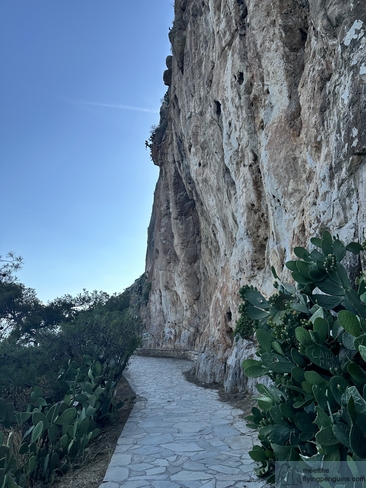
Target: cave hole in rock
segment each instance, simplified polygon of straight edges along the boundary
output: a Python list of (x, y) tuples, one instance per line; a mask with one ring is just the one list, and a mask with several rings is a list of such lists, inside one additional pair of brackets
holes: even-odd
[(308, 35), (308, 31), (304, 29), (301, 28), (299, 29), (301, 37), (301, 42), (302, 40), (303, 45), (305, 45), (307, 40)]
[(219, 101), (215, 100), (215, 105), (216, 113), (219, 117), (221, 114), (221, 103)]
[(256, 162), (258, 160), (258, 156), (256, 152), (252, 149), (251, 148), (252, 160), (254, 162)]
[(224, 317), (225, 329), (226, 335), (230, 342), (232, 344), (234, 340), (234, 335), (232, 327), (231, 328), (230, 323), (232, 320), (232, 313), (230, 308), (228, 308), (226, 312)]
[(232, 313), (230, 308), (229, 307), (225, 314), (225, 317), (227, 322), (231, 322), (232, 320)]
[(239, 85), (242, 85), (244, 81), (244, 76), (243, 72), (239, 72), (237, 76), (237, 81)]

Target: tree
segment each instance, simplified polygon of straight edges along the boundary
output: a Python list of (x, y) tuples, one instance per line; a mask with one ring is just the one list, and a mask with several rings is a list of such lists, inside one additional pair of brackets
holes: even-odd
[(71, 360), (82, 361), (85, 355), (90, 355), (102, 364), (115, 365), (115, 380), (119, 378), (130, 356), (139, 344), (140, 324), (128, 289), (121, 294), (110, 295), (102, 291), (95, 290), (90, 292), (85, 289), (76, 296), (66, 294), (44, 304), (38, 298), (34, 289), (28, 288), (17, 280), (15, 273), (22, 265), (22, 259), (13, 253), (8, 253), (5, 258), (0, 258), (0, 395), (10, 399), (14, 404), (17, 388), (24, 392), (27, 388), (41, 385), (49, 391), (56, 391), (59, 386), (57, 380), (60, 369)]
[(74, 297), (68, 294), (56, 298), (45, 305), (38, 298), (34, 289), (25, 287), (25, 285), (17, 282), (16, 278), (12, 274), (12, 269), (9, 265), (4, 272), (4, 280), (0, 282), (0, 340), (8, 337), (16, 341), (20, 340), (24, 343), (31, 343), (36, 344), (39, 340), (39, 332), (43, 329), (55, 329), (60, 323), (70, 321), (76, 318), (79, 313), (88, 310), (93, 310), (106, 304), (110, 296), (107, 293), (100, 291), (87, 292), (84, 288), (83, 292)]
[(19, 256), (12, 252), (8, 252), (5, 256), (0, 255), (0, 282), (13, 282), (17, 280), (13, 273), (21, 268), (23, 263), (23, 257)]

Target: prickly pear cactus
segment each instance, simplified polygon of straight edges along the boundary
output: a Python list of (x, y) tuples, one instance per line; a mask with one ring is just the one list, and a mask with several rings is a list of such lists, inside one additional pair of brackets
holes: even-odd
[(0, 425), (9, 430), (17, 423), (25, 428), (22, 443), (15, 454), (13, 444), (13, 432), (11, 429), (6, 439), (0, 430), (0, 488), (24, 487), (40, 480), (52, 485), (56, 473), (65, 474), (73, 464), (81, 461), (87, 444), (99, 434), (102, 425), (114, 416), (121, 404), (117, 404), (114, 395), (116, 383), (114, 377), (119, 374), (117, 362), (110, 358), (102, 364), (100, 354), (96, 354), (97, 359), (90, 355), (84, 355), (80, 363), (70, 360), (66, 368), (59, 375), (60, 388), (65, 391), (62, 400), (54, 402), (44, 397), (42, 389), (36, 385), (31, 394), (32, 405), (27, 412), (15, 412), (12, 406), (0, 400)]
[(278, 460), (319, 460), (339, 462), (352, 459), (356, 461), (366, 459), (366, 287), (363, 275), (357, 280), (358, 290), (354, 288), (341, 262), (349, 251), (357, 255), (366, 247), (358, 243), (350, 243), (347, 247), (338, 239), (324, 231), (322, 238), (311, 238), (312, 249), (295, 248), (294, 252), (298, 259), (285, 263), (298, 287), (282, 283), (274, 271), (276, 293), (267, 300), (256, 290), (247, 288), (242, 290), (245, 300), (245, 312), (250, 320), (255, 321), (258, 359), (248, 359), (243, 362), (245, 374), (249, 377), (269, 376), (273, 382), (272, 386), (258, 385), (258, 405), (247, 418), (249, 426), (258, 430), (258, 435), (261, 445), (255, 446), (250, 453), (251, 457), (261, 465), (257, 468), (257, 475), (267, 475), (273, 472), (274, 462)]

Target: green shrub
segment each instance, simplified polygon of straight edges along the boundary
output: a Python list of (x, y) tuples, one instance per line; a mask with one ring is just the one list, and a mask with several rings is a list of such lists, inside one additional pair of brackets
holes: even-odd
[(21, 266), (21, 259), (10, 253), (5, 259), (0, 258), (0, 488), (28, 487), (39, 481), (45, 482), (49, 487), (56, 475), (64, 474), (70, 467), (82, 461), (86, 446), (113, 417), (120, 405), (116, 404), (115, 387), (131, 355), (140, 343), (141, 323), (138, 312), (139, 299), (133, 304), (130, 290), (110, 296), (103, 292), (84, 292), (74, 297), (67, 294), (44, 305), (38, 299), (34, 291), (19, 283), (13, 273)]
[(256, 327), (256, 321), (249, 317), (247, 309), (251, 307), (250, 303), (246, 297), (246, 293), (250, 294), (250, 290), (256, 290), (253, 286), (244, 285), (239, 292), (243, 302), (239, 307), (240, 316), (236, 323), (236, 327), (234, 331), (234, 335), (239, 336), (246, 339), (253, 339), (254, 332)]
[(60, 324), (61, 331), (58, 336), (57, 349), (57, 358), (81, 358), (84, 354), (88, 354), (91, 347), (96, 346), (105, 360), (113, 357), (119, 364), (123, 365), (123, 369), (131, 355), (140, 343), (140, 332), (138, 319), (131, 314), (129, 309), (108, 311), (110, 310), (101, 310), (87, 311), (79, 315), (71, 322)]
[(247, 419), (249, 426), (258, 430), (258, 435), (261, 445), (256, 445), (250, 453), (251, 457), (260, 464), (256, 471), (259, 476), (273, 473), (274, 461), (329, 461), (362, 460), (366, 458), (366, 288), (363, 275), (358, 281), (358, 290), (354, 289), (341, 262), (349, 251), (357, 255), (364, 247), (357, 243), (350, 243), (347, 247), (337, 238), (333, 238), (328, 232), (324, 232), (321, 238), (310, 239), (314, 247), (311, 251), (298, 247), (293, 250), (298, 259), (285, 263), (298, 287), (275, 281), (276, 293), (267, 300), (256, 290), (247, 288), (242, 291), (246, 301), (245, 310), (249, 320), (255, 321), (259, 360), (249, 359), (242, 362), (246, 376), (256, 378), (267, 375), (273, 381), (270, 386), (256, 385), (260, 395), (257, 399), (258, 406), (252, 409), (252, 413)]
[(25, 391), (38, 385), (47, 391), (49, 396), (57, 399), (59, 386), (57, 379), (60, 368), (70, 359), (78, 361), (94, 347), (98, 347), (101, 361), (105, 362), (112, 358), (122, 367), (118, 369), (120, 376), (129, 358), (140, 343), (141, 322), (138, 318), (138, 314), (131, 310), (129, 294), (125, 293), (111, 297), (106, 304), (97, 305), (90, 309), (80, 311), (68, 321), (60, 322), (57, 326), (39, 328), (36, 332), (37, 341), (27, 343), (12, 336), (7, 337), (0, 341), (0, 397), (4, 398), (18, 408), (24, 408), (24, 395), (20, 395), (21, 391)]

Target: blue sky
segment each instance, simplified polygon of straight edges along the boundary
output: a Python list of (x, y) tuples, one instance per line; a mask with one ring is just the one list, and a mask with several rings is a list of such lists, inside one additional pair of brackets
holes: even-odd
[(25, 265), (17, 277), (28, 287), (35, 288), (40, 299), (46, 301), (66, 293), (77, 294), (83, 289), (121, 292), (144, 272), (147, 233), (158, 170), (150, 160), (144, 142), (149, 136), (151, 126), (158, 123), (161, 100), (166, 90), (162, 80), (166, 56), (170, 54), (168, 31), (173, 19), (172, 0), (142, 0), (138, 2), (119, 0), (1, 0), (0, 8), (0, 255), (12, 251), (23, 256)]

